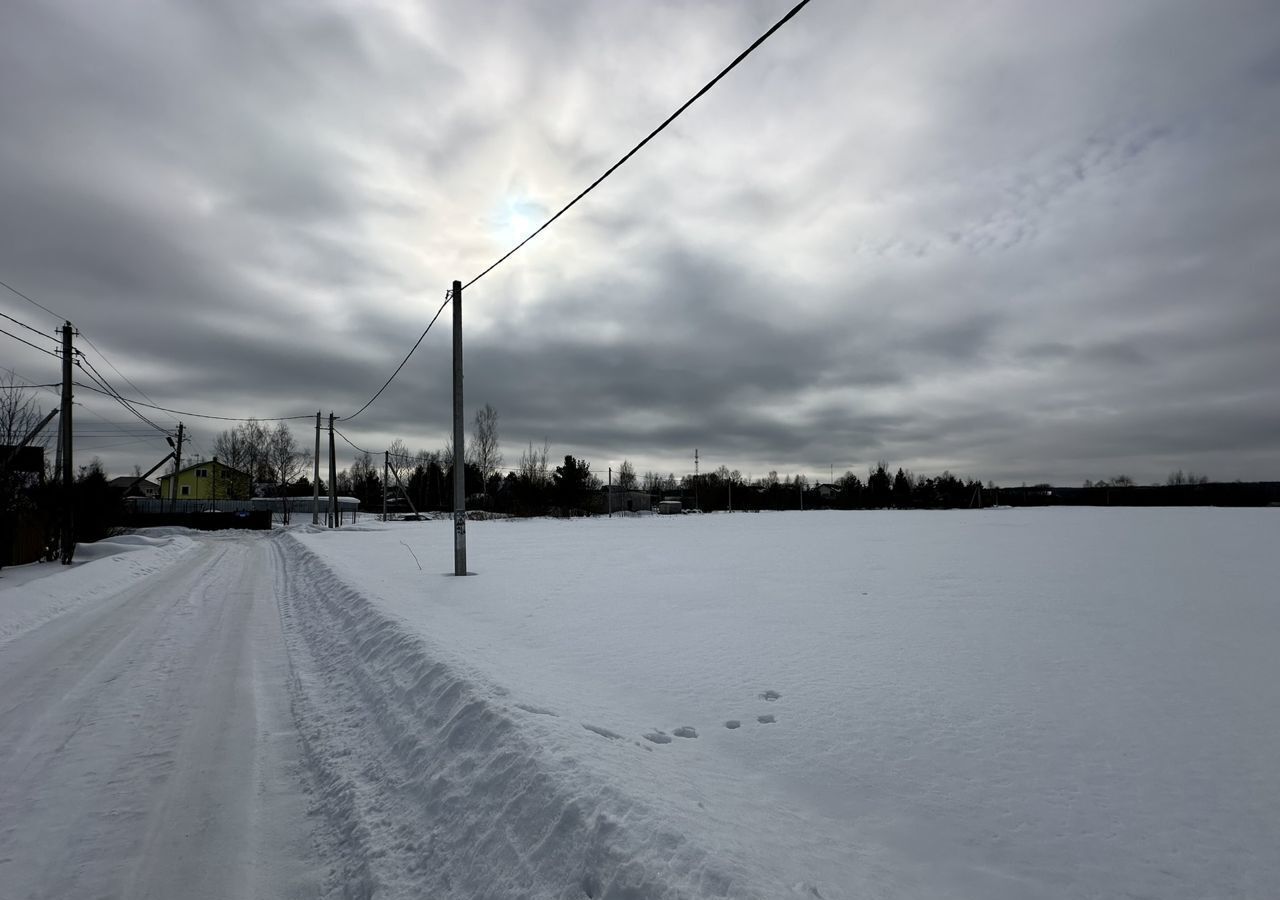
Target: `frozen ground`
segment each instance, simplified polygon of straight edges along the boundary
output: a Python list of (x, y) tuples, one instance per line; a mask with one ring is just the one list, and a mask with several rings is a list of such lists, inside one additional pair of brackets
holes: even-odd
[[(130, 534), (78, 547), (71, 567), (65, 567), (58, 563), (43, 562), (0, 568), (0, 644), (9, 636), (29, 629), (92, 599), (104, 597), (133, 585), (140, 579), (162, 569), (192, 550), (195, 545), (191, 539), (172, 529), (154, 529), (146, 535)], [(45, 580), (56, 573), (57, 579)], [(86, 570), (87, 563), (95, 564)]]
[(451, 534), (447, 523), (369, 525), (334, 533), (294, 533), (315, 558), (290, 552), (294, 583), (310, 585), (289, 600), (290, 626), (334, 664), (316, 684), (316, 695), (350, 691), (349, 711), (313, 734), (312, 750), (349, 803), (339, 814), (360, 822), (370, 879), (402, 897), (418, 886), (470, 895), (606, 896), (1041, 897), (1271, 897), (1280, 879), (1280, 653), (1280, 618), (1274, 563), (1280, 519), (1275, 510), (1054, 510), (828, 513), (470, 523), (470, 579), (452, 579)]
[(0, 582), (0, 897), (662, 898), (667, 897), (1085, 898), (1272, 898), (1280, 878), (1280, 653), (1280, 606), (1274, 597), (1278, 510), (1057, 510), (927, 513), (821, 513), (469, 523), (471, 578), (453, 579), (450, 523), (364, 524), (329, 533), (304, 526), (273, 533), (154, 533), (77, 553), (83, 564), (3, 570)]
[(36, 579), (28, 567), (0, 577), (0, 608), (15, 625), (0, 643), (0, 897), (9, 900), (104, 898), (284, 898), (316, 896), (322, 873), (307, 824), (307, 785), (290, 708), (288, 669), (277, 608), (273, 546), (265, 540), (239, 535), (168, 535), (80, 547), (75, 567), (50, 566)]

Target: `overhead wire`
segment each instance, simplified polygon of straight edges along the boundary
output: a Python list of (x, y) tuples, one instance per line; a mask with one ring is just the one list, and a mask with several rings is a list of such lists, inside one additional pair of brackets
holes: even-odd
[(683, 113), (800, 11), (811, 0), (801, 0), (676, 110), (601, 175), (522, 241), (464, 285), (463, 290), (469, 288), (512, 256), (598, 186)]
[[(7, 372), (12, 376), (26, 383), (25, 385), (0, 385), (0, 388), (8, 388), (21, 389), (25, 388), (46, 390), (57, 399), (60, 395), (57, 389), (61, 387), (61, 383), (54, 383), (40, 384), (11, 368), (6, 366), (0, 366), (0, 370)], [(133, 432), (124, 427), (133, 423), (119, 423), (108, 420), (90, 406), (78, 402), (74, 405), (80, 410), (92, 416), (104, 425), (114, 430), (109, 432), (103, 431), (102, 436), (109, 434), (120, 434), (124, 436), (132, 436)], [(45, 427), (47, 429), (59, 427), (56, 421)], [(86, 432), (77, 429), (76, 434), (85, 434)], [(145, 433), (149, 436), (153, 432), (149, 430)], [(105, 394), (100, 390), (95, 391), (100, 394)]]
[(162, 433), (169, 434), (168, 430), (157, 424), (134, 408), (92, 363), (83, 353), (78, 353), (77, 363), (90, 377), (103, 388), (119, 403), (134, 416)]
[[(236, 416), (222, 416), (175, 409), (140, 401), (133, 398), (124, 398), (129, 404), (149, 409), (154, 409), (180, 416), (222, 421), (239, 422), (254, 420), (261, 422), (289, 421), (315, 418), (314, 414), (276, 417)], [(76, 382), (78, 386), (103, 393), (107, 392)]]
[[(687, 110), (804, 8), (811, 0), (801, 0), (672, 113), (591, 183), (525, 238), (463, 285), (464, 290), (471, 287), (515, 254), (555, 222), (602, 183)], [(395, 379), (416, 351), (453, 297), (450, 290), (436, 313), (391, 375), (366, 403), (349, 416), (341, 417), (343, 421), (351, 421), (369, 408)], [(106, 393), (127, 406), (136, 405), (176, 415), (222, 421), (245, 421), (252, 417), (234, 417), (195, 413), (124, 398), (103, 380)], [(56, 318), (63, 318), (52, 310), (1, 280), (1, 286)], [(88, 337), (84, 336), (86, 341), (118, 375), (145, 397), (144, 393), (124, 375)], [(259, 417), (259, 421), (285, 421), (309, 419), (309, 415), (296, 416)], [(42, 349), (27, 341), (22, 341), (36, 349)]]
[(0, 333), (10, 337), (40, 352), (45, 353), (58, 359), (59, 354), (54, 351), (41, 347), (23, 338), (4, 329), (0, 328)]
[(358, 452), (372, 456), (376, 455), (375, 453), (360, 447), (353, 442), (344, 434), (334, 426), (334, 433), (338, 435), (341, 439)]
[(118, 375), (138, 393), (148, 401), (154, 402), (148, 395), (125, 375), (97, 346), (88, 335), (81, 331), (80, 335), (84, 340), (102, 359)]
[(392, 374), (365, 404), (353, 414), (340, 418), (344, 421), (351, 421), (369, 408), (398, 375), (418, 348), (452, 298), (452, 290), (445, 292), (445, 298), (438, 310), (426, 327)]
[[(541, 225), (511, 249), (462, 286), (464, 291), (472, 286), (503, 263), (550, 226), (636, 154), (651, 140), (664, 130), (690, 107), (798, 13), (811, 0), (801, 0), (783, 16), (739, 54), (717, 74), (618, 160)], [(445, 306), (453, 298), (450, 290), (446, 295), (444, 303), (393, 373), (366, 404), (345, 420), (349, 421), (367, 409), (396, 377), (421, 343)]]
[(166, 436), (170, 434), (169, 430), (157, 424), (133, 407), (101, 374), (85, 356), (81, 355), (78, 361), (82, 370), (128, 411), (140, 420)]
[(6, 313), (0, 311), (0, 316), (42, 337), (49, 338), (48, 334)]
[(42, 310), (55, 318), (65, 321), (65, 317), (61, 316), (46, 306), (40, 303), (21, 291), (0, 280), (0, 286), (36, 307)]

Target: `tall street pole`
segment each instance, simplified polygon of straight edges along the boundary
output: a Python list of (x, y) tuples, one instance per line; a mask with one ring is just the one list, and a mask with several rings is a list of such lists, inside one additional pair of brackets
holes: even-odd
[(62, 380), (60, 422), (63, 507), (62, 527), (60, 533), (61, 562), (65, 565), (71, 564), (75, 549), (72, 492), (73, 481), (72, 382), (73, 349), (72, 344), (73, 327), (69, 321), (65, 321), (62, 330)]
[(389, 488), (388, 480), (389, 474), (389, 450), (384, 450), (384, 467), (382, 499), (382, 522), (388, 521), (387, 510), (387, 496)]
[(313, 462), (313, 504), (312, 525), (319, 525), (319, 512), (318, 507), (319, 493), (320, 471), (321, 414), (319, 410), (316, 415), (315, 436), (315, 448)]
[(462, 330), (462, 282), (455, 280), (452, 286), (453, 336), (453, 458), (455, 576), (465, 576), (467, 572), (466, 547), (466, 503), (465, 480)]
[(329, 501), (329, 512), (328, 523), (330, 528), (339, 527), (340, 523), (338, 520), (339, 510), (337, 498), (336, 471), (336, 453), (334, 431), (334, 415), (331, 411), (329, 418), (329, 489), (328, 493)]

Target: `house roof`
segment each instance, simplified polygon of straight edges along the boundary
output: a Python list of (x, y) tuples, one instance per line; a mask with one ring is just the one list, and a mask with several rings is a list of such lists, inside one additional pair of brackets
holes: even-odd
[(128, 488), (136, 482), (137, 487), (142, 488), (153, 488), (158, 489), (159, 485), (155, 482), (145, 478), (139, 479), (134, 476), (119, 476), (108, 481), (109, 486), (120, 488)]
[[(178, 474), (182, 474), (198, 468), (206, 468), (211, 466), (215, 466), (222, 470), (227, 471), (243, 476), (247, 477), (248, 473), (230, 466), (218, 460), (205, 460), (193, 463), (179, 470)], [(167, 473), (161, 478), (168, 478), (172, 477), (172, 473)]]

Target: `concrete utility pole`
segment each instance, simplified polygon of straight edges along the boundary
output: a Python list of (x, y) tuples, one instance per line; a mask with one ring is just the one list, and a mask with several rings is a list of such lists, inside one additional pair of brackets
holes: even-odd
[(462, 325), (462, 282), (455, 280), (452, 286), (453, 338), (453, 453), (455, 575), (462, 576), (467, 575), (466, 544), (466, 514), (464, 430)]
[(382, 488), (382, 522), (388, 521), (387, 506), (387, 496), (389, 488), (388, 480), (389, 472), (389, 450), (384, 450), (384, 472)]
[(72, 345), (73, 325), (66, 320), (62, 329), (62, 382), (60, 416), (60, 445), (63, 500), (63, 513), (60, 541), (61, 560), (64, 565), (71, 564), (75, 549), (75, 537), (72, 495), (73, 476), (72, 383), (73, 349)]
[(315, 436), (315, 448), (313, 460), (313, 505), (312, 524), (317, 526), (319, 522), (318, 501), (319, 497), (320, 463), (321, 418), (321, 414), (319, 410), (316, 415)]
[(329, 413), (329, 526), (333, 529), (343, 524), (338, 521), (338, 452), (333, 443), (333, 412)]

